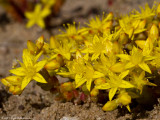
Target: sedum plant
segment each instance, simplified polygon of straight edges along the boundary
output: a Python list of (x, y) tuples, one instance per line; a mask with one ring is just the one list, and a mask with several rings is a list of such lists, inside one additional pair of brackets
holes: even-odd
[[(66, 31), (62, 31), (62, 33), (51, 37), (49, 43), (44, 40), (43, 36), (38, 39), (35, 44), (31, 41), (27, 41), (27, 49), (23, 49), (23, 62), (18, 61), (18, 66), (13, 66), (14, 68), (10, 71), (11, 75), (0, 80), (9, 90), (9, 91), (15, 95), (20, 95), (31, 80), (35, 80), (39, 86), (41, 86), (44, 90), (48, 90), (57, 95), (56, 100), (72, 101), (77, 105), (90, 99), (95, 102), (101, 101), (102, 97), (100, 96), (104, 96), (106, 102), (102, 109), (105, 111), (111, 111), (119, 107), (125, 106), (131, 112), (129, 105), (134, 99), (140, 101), (141, 96), (153, 97), (148, 95), (147, 91), (153, 92), (153, 94), (159, 95), (158, 88), (160, 84), (159, 80), (160, 58), (160, 39), (159, 35), (160, 27), (160, 4), (155, 4), (151, 9), (146, 3), (145, 8), (141, 8), (141, 12), (134, 10), (128, 15), (118, 17), (114, 17), (112, 13), (104, 14), (102, 18), (96, 17), (96, 19), (92, 19), (87, 23), (85, 27), (77, 28), (75, 23), (69, 24), (65, 27)], [(62, 83), (57, 78), (57, 76), (68, 78), (67, 82)]]

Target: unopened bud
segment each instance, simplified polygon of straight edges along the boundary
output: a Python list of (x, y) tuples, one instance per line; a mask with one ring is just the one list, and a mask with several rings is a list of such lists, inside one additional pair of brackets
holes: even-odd
[(13, 93), (15, 89), (15, 87), (14, 86), (10, 86), (9, 91), (9, 92)]
[(113, 72), (123, 72), (124, 70), (124, 64), (120, 62), (118, 63), (117, 63), (110, 67), (110, 70)]
[(118, 105), (114, 99), (113, 101), (109, 101), (104, 105), (102, 109), (105, 111), (111, 111), (116, 109)]
[(135, 29), (131, 28), (128, 33), (129, 37), (130, 38), (131, 38), (134, 32), (134, 30)]
[(73, 90), (73, 86), (72, 82), (68, 82), (61, 84), (60, 89), (60, 90), (62, 93), (65, 92), (72, 91)]
[(54, 70), (59, 68), (60, 67), (60, 63), (56, 60), (55, 59), (50, 61), (45, 65), (45, 67), (44, 68), (48, 70)]
[(118, 40), (121, 44), (125, 44), (129, 41), (127, 40), (129, 39), (127, 34), (125, 33), (121, 33)]
[(159, 35), (159, 31), (157, 26), (154, 24), (153, 24), (149, 32), (149, 37), (156, 39), (158, 39)]
[(111, 11), (107, 16), (107, 18), (105, 19), (109, 20), (113, 20), (113, 13)]
[(64, 98), (68, 101), (71, 101), (73, 98), (73, 93), (71, 92), (64, 92), (63, 94)]
[(95, 88), (94, 87), (90, 93), (91, 96), (97, 96), (99, 94), (99, 90)]
[(37, 49), (41, 49), (43, 47), (44, 43), (44, 37), (42, 36), (39, 38), (38, 39), (36, 42), (36, 46), (39, 48)]
[(106, 79), (104, 78), (99, 78), (95, 80), (94, 83), (95, 85), (99, 85), (105, 83), (106, 81)]
[(37, 47), (36, 46), (32, 41), (28, 40), (27, 43), (28, 50), (29, 50), (31, 54), (35, 54), (37, 51)]
[(60, 46), (57, 45), (59, 45), (55, 38), (52, 36), (50, 39), (50, 44), (49, 45), (51, 49), (54, 49)]
[(62, 55), (58, 54), (56, 57), (56, 59), (59, 63), (61, 67), (62, 66), (64, 65), (64, 61)]
[(139, 29), (144, 29), (146, 25), (146, 20), (143, 20), (142, 22), (141, 20), (138, 26)]
[(131, 97), (127, 94), (129, 93), (123, 92), (125, 93), (121, 93), (118, 97), (118, 102), (124, 105), (127, 105), (131, 103)]
[(16, 76), (9, 76), (5, 78), (10, 84), (15, 85), (20, 85), (22, 81), (22, 77)]
[(15, 86), (15, 88), (13, 92), (14, 96), (15, 95), (21, 94), (22, 91), (20, 86)]
[(10, 84), (4, 77), (2, 80), (1, 78), (1, 81), (4, 85), (8, 87), (11, 86), (11, 82)]

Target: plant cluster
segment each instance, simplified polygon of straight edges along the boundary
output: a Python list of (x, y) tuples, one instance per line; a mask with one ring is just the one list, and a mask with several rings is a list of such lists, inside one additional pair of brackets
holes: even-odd
[[(128, 15), (118, 17), (114, 17), (113, 13), (103, 14), (102, 19), (97, 16), (95, 19), (90, 19), (86, 26), (81, 28), (77, 27), (75, 23), (69, 24), (65, 27), (66, 31), (62, 31), (62, 33), (51, 37), (49, 42), (45, 42), (43, 36), (38, 39), (35, 44), (31, 41), (27, 41), (27, 49), (23, 49), (23, 62), (17, 61), (19, 62), (18, 66), (13, 66), (13, 70), (10, 70), (11, 75), (0, 80), (8, 88), (10, 92), (16, 95), (21, 93), (31, 80), (35, 80), (44, 90), (49, 90), (58, 96), (57, 99), (69, 101), (74, 101), (74, 103), (78, 104), (85, 101), (90, 98), (94, 102), (101, 101), (102, 97), (109, 101), (101, 108), (105, 111), (111, 111), (115, 109), (119, 106), (125, 106), (130, 111), (129, 105), (133, 99), (137, 100), (143, 96), (148, 96), (147, 91), (152, 92), (152, 89), (160, 85), (159, 79), (160, 57), (160, 39), (159, 35), (160, 29), (160, 4), (156, 3), (151, 9), (146, 3), (145, 8), (141, 8), (141, 12), (134, 10)], [(61, 83), (56, 77), (59, 76), (68, 78), (68, 82)], [(154, 94), (159, 94), (158, 89)]]
[(27, 18), (28, 20), (28, 22), (26, 26), (28, 28), (32, 27), (35, 24), (42, 28), (45, 28), (45, 19), (50, 16), (59, 12), (60, 8), (64, 2), (64, 0), (0, 0), (0, 5), (4, 7), (8, 13), (10, 13), (15, 20), (22, 22), (24, 18)]

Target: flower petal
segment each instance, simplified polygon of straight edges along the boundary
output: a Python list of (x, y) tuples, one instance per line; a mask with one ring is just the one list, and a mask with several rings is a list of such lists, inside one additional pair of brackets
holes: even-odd
[(115, 55), (122, 59), (126, 60), (130, 60), (130, 56), (126, 54), (118, 54), (120, 55)]
[(41, 61), (35, 64), (35, 66), (34, 66), (36, 70), (36, 72), (38, 72), (43, 68), (47, 61), (46, 60), (42, 60), (44, 61)]
[(97, 78), (104, 77), (104, 74), (100, 72), (96, 71), (94, 71), (94, 73), (93, 78)]
[(25, 50), (24, 48), (23, 53), (23, 57), (22, 55), (24, 65), (27, 67), (28, 66), (33, 66), (32, 56), (31, 55), (26, 48)]
[(133, 88), (135, 86), (133, 85), (128, 81), (122, 80), (122, 82), (119, 87), (122, 88)]
[(76, 84), (76, 88), (77, 88), (83, 84), (85, 81), (86, 83), (86, 78), (85, 80), (82, 76), (82, 74), (76, 74), (75, 79)]
[(87, 88), (90, 92), (91, 87), (92, 79), (88, 79), (86, 85)]
[(25, 76), (25, 69), (22, 67), (18, 67), (20, 68), (16, 68), (9, 71), (9, 72), (18, 76)]
[(151, 74), (151, 71), (149, 67), (146, 63), (143, 62), (143, 63), (138, 64), (140, 68), (141, 68), (147, 72)]
[(111, 101), (115, 94), (116, 94), (117, 88), (116, 86), (115, 88), (111, 88), (109, 92), (109, 100)]
[(46, 81), (41, 74), (37, 73), (35, 74), (37, 75), (33, 76), (33, 78), (34, 80), (41, 83), (48, 83)]
[(24, 79), (22, 81), (21, 90), (22, 90), (28, 85), (31, 80), (31, 77), (24, 77)]

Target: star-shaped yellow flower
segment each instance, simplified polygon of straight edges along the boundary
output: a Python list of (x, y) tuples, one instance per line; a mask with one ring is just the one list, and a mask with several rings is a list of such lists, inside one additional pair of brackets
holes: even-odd
[(51, 11), (48, 7), (44, 7), (43, 10), (41, 4), (37, 4), (35, 7), (34, 11), (32, 12), (26, 12), (25, 14), (26, 18), (30, 19), (29, 20), (26, 26), (29, 28), (35, 24), (36, 24), (42, 28), (44, 28), (45, 27), (44, 18), (48, 16), (51, 12)]
[(37, 82), (46, 83), (46, 81), (40, 73), (38, 73), (44, 66), (46, 64), (46, 60), (43, 60), (39, 62), (36, 62), (38, 58), (39, 58), (42, 53), (40, 53), (36, 56), (31, 55), (30, 52), (29, 53), (27, 49), (24, 49), (23, 52), (23, 63), (20, 62), (21, 65), (22, 66), (15, 69), (10, 70), (10, 72), (18, 76), (20, 76), (24, 77), (22, 81), (21, 90), (23, 90), (32, 79), (36, 80)]
[(116, 55), (123, 60), (129, 61), (128, 62), (125, 66), (126, 69), (132, 68), (136, 66), (138, 66), (145, 71), (151, 74), (151, 71), (149, 67), (146, 62), (151, 60), (155, 59), (155, 57), (149, 56), (144, 56), (142, 51), (139, 49), (135, 47), (134, 46), (131, 52), (131, 55), (123, 54)]

